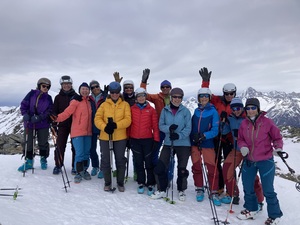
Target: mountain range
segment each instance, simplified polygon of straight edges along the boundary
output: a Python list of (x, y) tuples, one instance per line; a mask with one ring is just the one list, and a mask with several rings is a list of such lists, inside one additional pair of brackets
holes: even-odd
[[(258, 98), (260, 102), (261, 106), (261, 110), (266, 111), (269, 118), (273, 119), (277, 126), (288, 126), (293, 127), (300, 128), (300, 93), (294, 93), (296, 92), (288, 93), (275, 91), (267, 92), (263, 92), (257, 91), (253, 88), (249, 87), (238, 96), (245, 102), (247, 98), (254, 97)], [(10, 107), (0, 106), (0, 134), (22, 133), (23, 131), (22, 120), (22, 116), (20, 112), (20, 106)], [(183, 105), (185, 105), (191, 112), (193, 115), (194, 110), (197, 106), (197, 99), (194, 97), (190, 97), (183, 101)], [(57, 93), (51, 92), (53, 99)]]

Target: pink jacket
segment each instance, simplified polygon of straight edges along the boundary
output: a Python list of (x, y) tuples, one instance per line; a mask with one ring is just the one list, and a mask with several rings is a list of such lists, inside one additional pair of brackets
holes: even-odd
[(254, 123), (247, 117), (247, 118), (243, 120), (239, 129), (238, 134), (238, 148), (245, 147), (249, 147), (249, 153), (247, 156), (248, 159), (255, 162), (265, 160), (272, 158), (273, 154), (273, 149), (283, 148), (283, 142), (282, 137), (280, 133), (280, 129), (275, 125), (273, 121), (265, 116), (266, 112), (261, 112)]
[(59, 114), (56, 121), (61, 122), (65, 120), (71, 116), (72, 114), (72, 122), (70, 135), (71, 137), (72, 138), (80, 136), (91, 136), (92, 134), (92, 112), (90, 102), (88, 101), (88, 97), (82, 97), (82, 101), (72, 100), (71, 100), (70, 104), (63, 112)]

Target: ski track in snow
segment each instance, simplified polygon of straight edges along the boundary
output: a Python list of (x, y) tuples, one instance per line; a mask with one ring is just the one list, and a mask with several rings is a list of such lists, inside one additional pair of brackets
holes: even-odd
[[(129, 174), (130, 178), (125, 185), (126, 191), (122, 194), (117, 190), (113, 193), (103, 191), (104, 180), (93, 176), (91, 181), (83, 181), (79, 184), (74, 184), (71, 172), (71, 153), (69, 143), (66, 152), (65, 163), (71, 185), (66, 194), (63, 188), (62, 175), (52, 175), (54, 164), (52, 147), (48, 161), (48, 169), (44, 171), (40, 169), (39, 157), (35, 157), (35, 170), (33, 175), (30, 169), (24, 177), (17, 169), (23, 162), (20, 155), (0, 155), (0, 169), (1, 173), (0, 188), (14, 187), (18, 185), (23, 189), (19, 191), (20, 196), (15, 201), (10, 197), (0, 197), (0, 225), (54, 225), (75, 225), (86, 224), (93, 225), (100, 224), (137, 225), (141, 224), (158, 225), (162, 224), (167, 225), (177, 224), (181, 225), (192, 224), (213, 224), (211, 208), (206, 193), (204, 201), (200, 203), (196, 202), (192, 176), (191, 172), (188, 181), (187, 198), (185, 202), (180, 202), (177, 196), (176, 183), (174, 179), (174, 199), (177, 203), (173, 205), (161, 200), (152, 200), (145, 194), (137, 194), (137, 185), (132, 178), (132, 153), (130, 157), (130, 167)], [(284, 216), (279, 224), (299, 224), (300, 218), (299, 211), (300, 193), (295, 188), (295, 183), (276, 176), (275, 181), (275, 187)], [(233, 205), (234, 214), (228, 214), (227, 221), (231, 224), (241, 224), (250, 225), (263, 224), (267, 217), (267, 208), (265, 203), (264, 208), (256, 220), (242, 221), (235, 217), (243, 208), (243, 198), (241, 178), (239, 184), (241, 201), (239, 205)], [(286, 162), (299, 174), (300, 170), (299, 165), (300, 156), (299, 151), (300, 144), (294, 144), (287, 140), (285, 149), (289, 149), (289, 157)], [(216, 206), (219, 220), (225, 221), (229, 205), (222, 204), (221, 208)], [(282, 171), (288, 171), (279, 158), (275, 158)], [(0, 191), (12, 195), (14, 191)], [(191, 159), (187, 169), (191, 171)], [(168, 195), (171, 196), (171, 190)]]

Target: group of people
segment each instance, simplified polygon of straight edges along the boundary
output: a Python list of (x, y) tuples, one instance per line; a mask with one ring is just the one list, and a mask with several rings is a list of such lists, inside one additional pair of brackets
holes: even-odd
[[(180, 87), (172, 88), (171, 82), (167, 80), (161, 81), (160, 92), (156, 94), (147, 93), (147, 83), (150, 73), (149, 69), (143, 70), (141, 86), (134, 91), (134, 84), (132, 80), (124, 80), (122, 92), (120, 73), (113, 73), (115, 80), (101, 90), (99, 82), (94, 80), (88, 84), (84, 82), (80, 85), (77, 94), (72, 87), (72, 79), (68, 76), (62, 76), (60, 83), (62, 87), (60, 92), (55, 98), (54, 103), (48, 93), (52, 82), (46, 78), (38, 79), (36, 90), (31, 90), (21, 102), (21, 111), (24, 121), (26, 144), (24, 149), (25, 163), (18, 168), (19, 172), (33, 168), (34, 136), (37, 135), (41, 167), (47, 170), (47, 158), (49, 154), (49, 126), (56, 126), (58, 134), (53, 174), (59, 174), (64, 161), (64, 154), (69, 133), (71, 138), (72, 148), (72, 171), (75, 183), (91, 179), (91, 175), (104, 179), (104, 191), (111, 191), (113, 184), (111, 150), (114, 154), (117, 186), (120, 193), (125, 191), (124, 183), (126, 167), (130, 159), (125, 157), (126, 148), (133, 151), (133, 167), (136, 174), (137, 192), (142, 195), (147, 187), (147, 194), (153, 199), (165, 198), (174, 173), (175, 155), (177, 159), (177, 187), (179, 200), (184, 201), (186, 197), (187, 181), (189, 174), (187, 167), (190, 155), (197, 202), (203, 201), (205, 190), (209, 194), (208, 198), (217, 206), (223, 204), (239, 204), (239, 189), (237, 183), (241, 174), (244, 194), (244, 209), (237, 217), (242, 220), (254, 219), (262, 209), (264, 198), (266, 198), (268, 218), (264, 224), (278, 224), (282, 214), (274, 188), (275, 166), (273, 156), (282, 153), (283, 141), (279, 129), (260, 107), (258, 98), (248, 98), (244, 106), (241, 99), (236, 97), (236, 86), (232, 83), (224, 84), (222, 96), (213, 95), (209, 88), (211, 73), (204, 67), (198, 71), (202, 79), (202, 84), (197, 93), (198, 106), (192, 114), (182, 103), (184, 92)], [(96, 150), (98, 138), (100, 142), (101, 162)], [(87, 171), (91, 160), (92, 166), (91, 174)], [(240, 175), (235, 174), (238, 166), (241, 170)], [(153, 108), (149, 102), (154, 103)], [(226, 185), (226, 193), (223, 192)]]

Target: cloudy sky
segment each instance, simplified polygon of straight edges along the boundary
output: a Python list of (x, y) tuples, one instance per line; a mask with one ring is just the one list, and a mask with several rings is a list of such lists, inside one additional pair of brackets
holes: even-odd
[(60, 87), (59, 80), (62, 75), (68, 74), (73, 78), (75, 90), (84, 81), (98, 80), (102, 87), (113, 80), (113, 72), (118, 71), (124, 78), (133, 80), (136, 86), (139, 86), (143, 69), (150, 68), (151, 72), (148, 89), (149, 93), (158, 93), (161, 80), (167, 79), (171, 81), (173, 86), (181, 87), (187, 96), (196, 95), (201, 82), (198, 70), (204, 66), (212, 70), (211, 87), (213, 93), (220, 94), (224, 84), (229, 82), (236, 83), (239, 93), (250, 86), (259, 91), (271, 91), (300, 92), (300, 1), (296, 0), (216, 0), (212, 1), (208, 0), (89, 0), (0, 0), (0, 105), (18, 105), (29, 90), (36, 87), (37, 80), (41, 77), (48, 77), (52, 82), (51, 90), (58, 91)]

